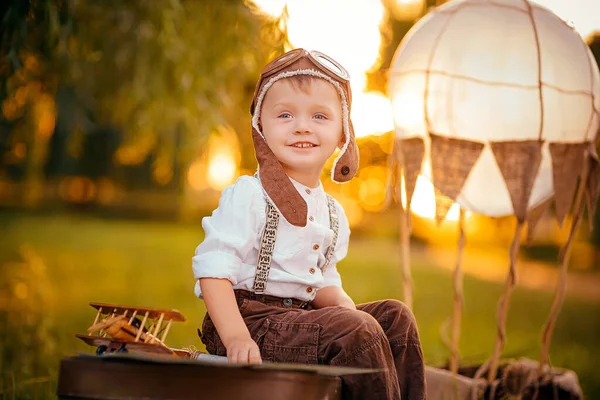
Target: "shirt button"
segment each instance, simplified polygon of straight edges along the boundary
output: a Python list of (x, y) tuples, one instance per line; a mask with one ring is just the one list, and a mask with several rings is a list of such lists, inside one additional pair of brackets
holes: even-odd
[(312, 287), (308, 287), (306, 290), (307, 293), (312, 293), (313, 289)]
[(316, 269), (314, 268), (310, 268), (309, 270), (310, 274), (314, 274), (316, 271)]
[(315, 251), (319, 249), (320, 246), (317, 244), (316, 243), (313, 247), (313, 251), (314, 249)]
[(314, 221), (314, 217), (312, 216), (310, 216), (309, 219), (311, 222)]
[(305, 190), (307, 194), (311, 194), (311, 190), (307, 188), (306, 190)]

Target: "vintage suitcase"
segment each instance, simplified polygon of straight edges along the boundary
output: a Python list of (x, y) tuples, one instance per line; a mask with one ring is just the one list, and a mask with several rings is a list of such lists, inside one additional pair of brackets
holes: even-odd
[(266, 363), (256, 366), (233, 365), (215, 362), (124, 353), (98, 356), (82, 355), (64, 358), (60, 365), (57, 394), (60, 399), (146, 399), (150, 398), (189, 399), (230, 399), (249, 400), (269, 398), (275, 400), (281, 399), (290, 400), (336, 400), (341, 398), (341, 375), (372, 372), (372, 370), (289, 364)]

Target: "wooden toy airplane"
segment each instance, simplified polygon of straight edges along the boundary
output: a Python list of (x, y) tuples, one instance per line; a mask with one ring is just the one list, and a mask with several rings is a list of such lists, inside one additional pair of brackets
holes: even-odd
[[(93, 324), (87, 329), (88, 335), (79, 334), (75, 335), (89, 345), (97, 347), (96, 354), (100, 355), (106, 352), (126, 352), (130, 350), (136, 352), (152, 353), (166, 355), (187, 357), (188, 351), (172, 349), (164, 344), (173, 321), (182, 322), (187, 319), (177, 310), (160, 309), (152, 308), (117, 305), (101, 303), (90, 303), (91, 306), (98, 310)], [(161, 329), (163, 322), (167, 325)]]

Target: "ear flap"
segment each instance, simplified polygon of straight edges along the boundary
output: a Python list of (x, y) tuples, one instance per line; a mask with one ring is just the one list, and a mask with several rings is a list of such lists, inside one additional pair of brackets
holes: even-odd
[(332, 180), (338, 183), (342, 183), (347, 182), (353, 178), (358, 170), (359, 162), (359, 153), (355, 138), (353, 126), (351, 120), (348, 120), (349, 124), (349, 136), (346, 141), (346, 143), (342, 149), (340, 154), (336, 159), (332, 171)]
[(262, 185), (268, 196), (285, 219), (291, 224), (295, 226), (302, 227), (306, 226), (307, 220), (308, 208), (306, 202), (298, 192), (283, 169), (281, 165), (261, 135), (253, 127), (252, 132), (253, 141), (259, 166), (259, 174)]

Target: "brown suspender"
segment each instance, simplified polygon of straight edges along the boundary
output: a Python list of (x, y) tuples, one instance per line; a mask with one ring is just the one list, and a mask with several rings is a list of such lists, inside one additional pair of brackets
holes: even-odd
[(267, 198), (266, 213), (266, 222), (265, 227), (262, 233), (258, 256), (254, 285), (254, 292), (258, 294), (263, 294), (266, 286), (275, 245), (277, 231), (279, 220), (279, 213), (271, 202)]

